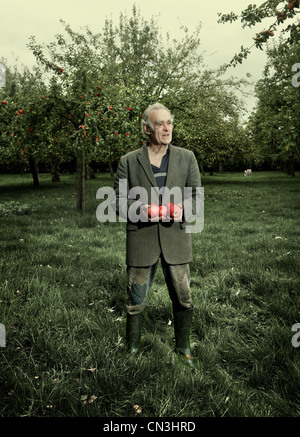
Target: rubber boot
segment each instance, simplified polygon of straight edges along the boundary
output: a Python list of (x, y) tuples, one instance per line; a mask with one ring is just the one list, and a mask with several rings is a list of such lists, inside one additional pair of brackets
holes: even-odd
[(126, 338), (128, 349), (130, 354), (135, 354), (139, 352), (140, 346), (141, 335), (142, 325), (142, 313), (139, 313), (135, 315), (131, 315), (127, 313), (126, 337)]
[(176, 347), (176, 351), (178, 352), (184, 363), (192, 367), (193, 367), (193, 360), (191, 355), (191, 351), (189, 338), (192, 320), (193, 313), (193, 309), (177, 310), (173, 307), (174, 327)]

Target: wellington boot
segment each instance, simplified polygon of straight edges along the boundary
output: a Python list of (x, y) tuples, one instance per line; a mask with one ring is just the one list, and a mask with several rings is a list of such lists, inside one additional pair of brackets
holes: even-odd
[(127, 313), (126, 337), (127, 346), (130, 353), (131, 354), (135, 354), (139, 352), (140, 346), (141, 335), (142, 325), (142, 313), (137, 314), (135, 315), (131, 315)]
[(180, 357), (184, 363), (192, 367), (193, 367), (193, 360), (191, 355), (191, 351), (189, 339), (193, 313), (193, 309), (177, 310), (176, 311), (173, 307), (174, 327), (175, 339), (176, 345), (176, 349)]

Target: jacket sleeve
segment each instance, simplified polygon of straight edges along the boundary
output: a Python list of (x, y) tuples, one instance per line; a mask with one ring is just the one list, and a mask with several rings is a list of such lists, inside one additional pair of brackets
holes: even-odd
[(117, 215), (127, 220), (127, 208), (128, 186), (128, 182), (127, 165), (126, 160), (124, 155), (120, 160), (117, 170), (114, 183), (115, 199), (115, 208)]
[(195, 156), (193, 152), (191, 154), (189, 169), (186, 184), (186, 189), (184, 199), (184, 217), (185, 221), (190, 222), (194, 220), (198, 215), (203, 213), (203, 201), (204, 199), (203, 194), (203, 190), (201, 186), (201, 182), (200, 173), (197, 161)]

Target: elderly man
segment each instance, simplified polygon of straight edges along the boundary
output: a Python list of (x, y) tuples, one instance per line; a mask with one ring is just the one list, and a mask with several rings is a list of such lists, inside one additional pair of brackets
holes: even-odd
[[(121, 157), (115, 180), (115, 188), (118, 214), (123, 217), (127, 214), (127, 223), (126, 227), (127, 239), (126, 243), (127, 285), (128, 292), (126, 337), (128, 346), (131, 353), (136, 353), (140, 347), (142, 324), (142, 314), (147, 302), (147, 295), (152, 285), (157, 267), (160, 260), (173, 308), (174, 325), (176, 349), (180, 356), (188, 365), (193, 365), (189, 339), (193, 311), (193, 307), (190, 289), (190, 278), (189, 263), (192, 259), (191, 233), (187, 231), (185, 199), (177, 196), (178, 214), (172, 218), (170, 213), (164, 218), (149, 215), (149, 204), (153, 202), (153, 194), (157, 194), (156, 199), (163, 205), (166, 199), (171, 200), (166, 195), (176, 188), (178, 193), (184, 193), (185, 187), (190, 187), (192, 194), (192, 204), (195, 199), (195, 189), (200, 186), (200, 175), (198, 165), (193, 152), (171, 145), (173, 126), (173, 118), (170, 112), (164, 105), (157, 103), (148, 107), (144, 113), (142, 121), (142, 133), (148, 137), (148, 143), (139, 149)], [(130, 206), (139, 204), (139, 221), (130, 214)], [(120, 182), (127, 182), (126, 196), (120, 192)], [(135, 189), (140, 193), (146, 194), (146, 198), (132, 198)]]

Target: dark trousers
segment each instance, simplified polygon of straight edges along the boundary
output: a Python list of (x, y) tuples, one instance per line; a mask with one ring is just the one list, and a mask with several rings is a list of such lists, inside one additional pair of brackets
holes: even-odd
[[(154, 265), (145, 267), (137, 267), (127, 266), (128, 281), (127, 283), (128, 299), (127, 306), (126, 306), (128, 314), (133, 315), (141, 313), (146, 306), (148, 293), (153, 283), (159, 260)], [(163, 272), (171, 301), (172, 301), (174, 309), (192, 309), (193, 307), (190, 289), (190, 275), (189, 264), (169, 265), (161, 256), (161, 263)]]

